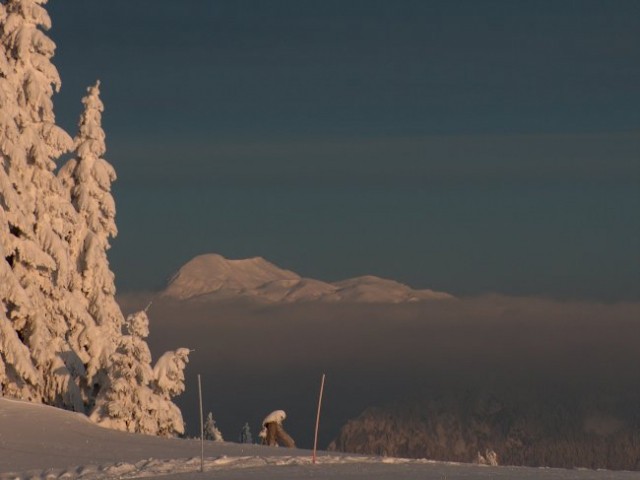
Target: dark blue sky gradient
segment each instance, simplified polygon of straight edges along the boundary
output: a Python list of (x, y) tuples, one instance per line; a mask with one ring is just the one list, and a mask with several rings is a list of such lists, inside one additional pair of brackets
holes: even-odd
[(640, 1), (515, 1), (235, 0), (110, 0), (51, 0), (49, 8), (55, 26), (50, 33), (58, 45), (56, 60), (64, 85), (55, 102), (60, 123), (73, 133), (86, 85), (102, 79), (108, 154), (120, 177), (115, 187), (120, 233), (110, 256), (121, 290), (156, 288), (181, 264), (199, 253), (214, 251), (232, 257), (260, 255), (303, 274), (329, 280), (370, 273), (463, 294), (494, 292), (610, 300), (640, 300)]

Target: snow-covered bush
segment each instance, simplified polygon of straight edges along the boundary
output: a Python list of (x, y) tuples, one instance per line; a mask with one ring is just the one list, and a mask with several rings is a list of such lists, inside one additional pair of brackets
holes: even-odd
[(496, 452), (490, 449), (486, 449), (484, 456), (478, 451), (475, 463), (482, 465), (494, 466), (498, 466), (499, 464), (498, 460), (498, 456)]
[(246, 421), (240, 433), (240, 443), (244, 443), (251, 444), (253, 443), (253, 440), (251, 430), (249, 425)]
[[(116, 350), (107, 371), (108, 383), (100, 392), (96, 400), (96, 405), (90, 418), (97, 423), (107, 427), (132, 432), (168, 436), (184, 434), (184, 424), (180, 410), (171, 402), (169, 395), (159, 395), (154, 389), (156, 380), (151, 364), (151, 354), (145, 339), (149, 335), (148, 318), (145, 311), (140, 311), (127, 317), (124, 328), (126, 334), (119, 338)], [(178, 357), (175, 352), (164, 355)], [(188, 349), (179, 349), (187, 353)], [(174, 386), (179, 389), (179, 384)]]
[(207, 440), (212, 440), (218, 442), (223, 442), (224, 440), (222, 434), (218, 428), (217, 429), (216, 423), (211, 412), (209, 412), (206, 420), (204, 424), (204, 438)]
[(154, 391), (163, 398), (169, 399), (182, 393), (185, 389), (185, 383), (184, 370), (188, 361), (189, 350), (185, 348), (180, 348), (175, 351), (169, 351), (164, 353), (157, 361), (153, 369), (153, 383)]

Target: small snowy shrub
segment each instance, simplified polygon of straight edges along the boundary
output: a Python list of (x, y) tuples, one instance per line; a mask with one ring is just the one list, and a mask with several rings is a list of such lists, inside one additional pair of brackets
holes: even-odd
[(252, 444), (253, 442), (252, 434), (248, 423), (245, 423), (241, 431), (240, 436), (240, 443)]
[(218, 442), (223, 442), (224, 440), (222, 435), (219, 429), (217, 428), (216, 423), (211, 412), (209, 412), (206, 420), (204, 426), (204, 438), (207, 440), (212, 440)]

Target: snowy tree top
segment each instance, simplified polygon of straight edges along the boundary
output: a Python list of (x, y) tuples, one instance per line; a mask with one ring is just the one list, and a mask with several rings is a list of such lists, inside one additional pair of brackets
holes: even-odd
[(128, 334), (142, 338), (146, 338), (149, 334), (149, 322), (148, 317), (145, 311), (139, 311), (129, 315), (126, 320), (125, 327)]
[(281, 424), (286, 418), (286, 414), (284, 410), (277, 410), (270, 413), (270, 414), (265, 417), (262, 423), (263, 426), (269, 423), (273, 423), (273, 422)]

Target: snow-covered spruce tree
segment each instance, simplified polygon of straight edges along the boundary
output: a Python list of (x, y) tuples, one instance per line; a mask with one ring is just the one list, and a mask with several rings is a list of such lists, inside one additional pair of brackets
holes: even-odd
[[(0, 48), (0, 280), (0, 382), (0, 390), (3, 394), (22, 398), (37, 399), (36, 386), (42, 383), (42, 376), (33, 363), (28, 346), (23, 341), (21, 330), (26, 328), (28, 315), (31, 308), (31, 302), (12, 269), (15, 262), (16, 234), (26, 215), (27, 207), (20, 194), (20, 189), (9, 176), (12, 172), (10, 164), (11, 154), (18, 149), (17, 142), (19, 131), (15, 116), (17, 108), (15, 97), (15, 89), (12, 84), (10, 59), (6, 48), (3, 43)], [(0, 23), (5, 24), (8, 15), (5, 6), (0, 3)]]
[[(174, 383), (166, 382), (167, 395), (162, 395), (157, 392), (157, 378), (151, 366), (151, 355), (145, 339), (149, 335), (148, 318), (145, 311), (140, 311), (127, 317), (124, 328), (127, 333), (119, 338), (116, 350), (112, 357), (112, 363), (108, 371), (108, 383), (100, 392), (96, 400), (96, 405), (90, 418), (97, 423), (110, 428), (132, 432), (170, 436), (184, 433), (184, 424), (180, 410), (171, 402), (169, 391), (181, 393), (184, 389), (184, 383), (179, 380)], [(157, 361), (164, 365), (173, 363), (169, 370), (180, 368), (180, 377), (187, 361), (188, 349), (180, 349), (176, 352), (167, 352)], [(176, 372), (172, 371), (170, 376), (175, 376)], [(174, 361), (177, 356), (180, 360)]]
[[(109, 237), (115, 234), (113, 199), (108, 192), (115, 175), (110, 166), (100, 158), (104, 151), (104, 134), (100, 126), (101, 103), (95, 90), (87, 96), (73, 165), (66, 168), (68, 182), (63, 183), (55, 174), (56, 160), (73, 147), (73, 141), (55, 122), (52, 99), (61, 82), (56, 69), (50, 61), (56, 46), (41, 30), (50, 28), (50, 19), (44, 7), (48, 0), (0, 0), (0, 394), (86, 412), (94, 406), (96, 397), (111, 399), (112, 410), (126, 411), (129, 399), (118, 406), (113, 394), (115, 380), (126, 378), (126, 358), (136, 358), (137, 376), (133, 376), (131, 388), (142, 391), (137, 402), (144, 407), (142, 412), (130, 411), (130, 418), (118, 417), (130, 431), (169, 435), (183, 430), (181, 414), (169, 397), (184, 389), (184, 384), (163, 389), (158, 386), (152, 369), (149, 351), (135, 321), (127, 326), (126, 335), (121, 331), (122, 315), (114, 299), (113, 277), (105, 257)], [(172, 354), (181, 360), (172, 362), (175, 368), (184, 368), (188, 351), (182, 349)], [(114, 362), (108, 353), (117, 351), (123, 357)]]
[(218, 442), (223, 442), (224, 440), (222, 434), (218, 428), (217, 429), (216, 423), (211, 412), (209, 412), (206, 420), (204, 426), (204, 438), (207, 440), (212, 440)]
[(102, 114), (104, 107), (99, 95), (99, 82), (94, 86), (87, 89), (88, 94), (82, 100), (84, 107), (79, 124), (79, 132), (75, 141), (76, 157), (69, 160), (58, 172), (58, 177), (69, 193), (73, 204), (82, 220), (72, 234), (70, 241), (70, 254), (79, 274), (72, 287), (74, 292), (81, 292), (87, 303), (89, 313), (95, 321), (95, 325), (88, 325), (81, 333), (78, 339), (81, 350), (87, 354), (83, 359), (87, 364), (88, 383), (95, 389), (105, 382), (104, 367), (115, 348), (115, 341), (121, 333), (124, 319), (115, 297), (114, 275), (110, 269), (107, 254), (110, 247), (109, 240), (117, 234), (115, 219), (115, 202), (111, 193), (111, 184), (116, 178), (115, 170), (102, 156), (106, 153), (105, 134), (102, 128)]
[[(52, 100), (54, 89), (59, 89), (60, 81), (57, 71), (50, 61), (56, 46), (39, 28), (50, 28), (50, 20), (42, 5), (47, 0), (8, 0), (0, 4), (0, 145), (0, 206), (3, 211), (2, 225), (4, 276), (11, 276), (9, 291), (3, 286), (2, 297), (3, 323), (1, 383), (3, 392), (76, 410), (84, 409), (78, 378), (84, 374), (84, 366), (67, 340), (68, 320), (86, 317), (82, 307), (66, 294), (72, 276), (67, 241), (76, 221), (77, 216), (54, 173), (56, 159), (71, 148), (72, 142), (69, 136), (55, 124)], [(26, 347), (29, 357), (24, 354)]]

